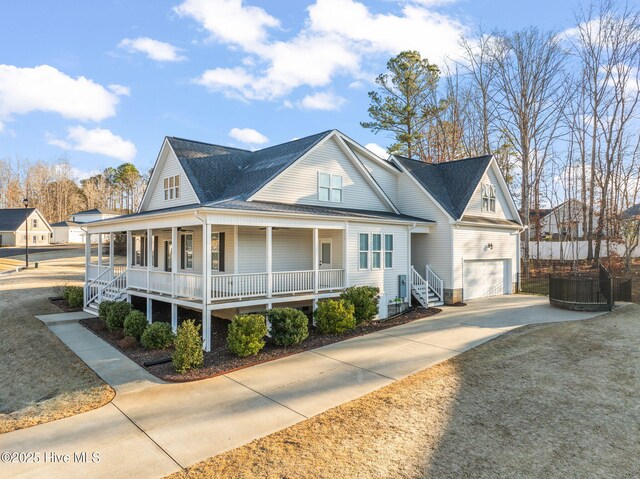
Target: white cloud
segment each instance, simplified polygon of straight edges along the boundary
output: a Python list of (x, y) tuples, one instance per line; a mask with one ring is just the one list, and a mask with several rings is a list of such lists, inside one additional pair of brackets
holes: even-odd
[(68, 134), (66, 140), (56, 139), (50, 139), (49, 144), (54, 145), (67, 150), (73, 150), (99, 154), (111, 157), (125, 161), (131, 161), (136, 156), (137, 150), (133, 143), (117, 135), (113, 134), (110, 130), (101, 128), (87, 129), (82, 126), (76, 126), (68, 129)]
[(264, 144), (269, 142), (269, 139), (264, 135), (254, 129), (248, 128), (234, 128), (230, 130), (229, 135), (230, 137), (239, 141), (245, 144), (254, 145), (259, 145)]
[(78, 181), (83, 180), (100, 173), (100, 170), (96, 169), (97, 170), (86, 170), (80, 169), (76, 167), (71, 167), (71, 173), (74, 179)]
[(6, 120), (17, 114), (24, 114), (35, 111), (54, 112), (66, 118), (85, 121), (99, 121), (115, 115), (120, 93), (113, 92), (93, 81), (82, 76), (75, 78), (71, 77), (48, 65), (43, 65), (30, 68), (22, 68), (11, 65), (0, 65), (0, 119)]
[(261, 8), (253, 6), (245, 6), (243, 0), (187, 0), (174, 9), (179, 15), (192, 17), (211, 33), (212, 37), (220, 42), (242, 46), (245, 50), (250, 51), (264, 43), (267, 37), (267, 29), (278, 27), (280, 22)]
[(300, 107), (304, 109), (331, 111), (339, 110), (346, 101), (346, 99), (330, 92), (319, 92), (314, 94), (305, 96), (300, 103)]
[(183, 50), (169, 43), (156, 40), (146, 37), (139, 37), (134, 39), (123, 39), (118, 46), (131, 52), (139, 52), (144, 54), (149, 58), (156, 61), (165, 62), (173, 62), (185, 60), (187, 58), (178, 53)]
[(389, 155), (386, 149), (383, 147), (375, 143), (369, 143), (365, 145), (365, 148), (379, 157), (383, 159), (386, 159)]
[(273, 100), (287, 95), (300, 86), (316, 88), (328, 86), (337, 75), (351, 76), (356, 81), (372, 76), (361, 71), (362, 60), (377, 54), (382, 60), (407, 49), (417, 49), (432, 62), (442, 62), (448, 56), (459, 51), (458, 37), (467, 30), (464, 25), (451, 17), (433, 11), (428, 6), (448, 0), (427, 0), (428, 5), (405, 4), (398, 13), (377, 14), (361, 3), (354, 0), (317, 0), (307, 9), (308, 16), (302, 29), (285, 40), (275, 40), (270, 37), (270, 30), (282, 27), (279, 21), (261, 8), (246, 5), (240, 0), (187, 0), (175, 9), (181, 15), (193, 18), (210, 34), (210, 38), (228, 45), (230, 50), (239, 52), (239, 62), (243, 65), (233, 68), (217, 68), (205, 71), (196, 81), (212, 90), (223, 92), (227, 95), (248, 100)]
[(109, 86), (108, 84), (108, 89), (118, 96), (129, 96), (131, 91), (130, 88), (122, 85), (116, 84), (110, 84)]

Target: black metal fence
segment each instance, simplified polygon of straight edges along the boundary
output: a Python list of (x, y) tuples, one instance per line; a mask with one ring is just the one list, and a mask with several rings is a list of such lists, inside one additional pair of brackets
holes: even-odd
[(602, 287), (604, 283), (598, 278), (586, 276), (551, 276), (549, 279), (549, 296), (551, 300), (560, 301), (566, 303), (590, 305), (595, 305), (610, 306), (608, 298)]
[(599, 290), (606, 300), (610, 310), (614, 308), (613, 307), (615, 302), (614, 298), (613, 285), (613, 280), (611, 275), (605, 267), (600, 264), (599, 267)]
[(623, 301), (632, 302), (632, 278), (627, 278), (613, 277), (613, 293), (614, 301)]

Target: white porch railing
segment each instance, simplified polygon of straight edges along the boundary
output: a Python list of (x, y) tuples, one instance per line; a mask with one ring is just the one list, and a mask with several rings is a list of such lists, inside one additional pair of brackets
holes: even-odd
[(128, 275), (127, 282), (128, 286), (132, 288), (139, 289), (147, 289), (147, 269), (128, 269), (127, 274)]
[(267, 281), (268, 277), (267, 273), (248, 273), (246, 274), (232, 274), (216, 275), (212, 276), (212, 299), (216, 300), (236, 298), (244, 298), (260, 296), (267, 296)]
[(273, 277), (272, 294), (278, 294), (293, 293), (312, 292), (314, 289), (314, 270), (308, 271), (298, 271), (276, 272), (273, 273)]
[(171, 295), (172, 293), (172, 273), (163, 271), (155, 271), (151, 270), (149, 276), (149, 289), (155, 292)]
[(431, 269), (429, 265), (426, 265), (425, 270), (426, 273), (425, 277), (428, 286), (439, 298), (442, 302), (444, 296), (443, 291), (443, 280), (435, 274), (435, 272)]
[(110, 266), (108, 265), (89, 264), (86, 266), (87, 270), (87, 280), (90, 281), (94, 280), (106, 272), (110, 271)]
[(340, 289), (344, 287), (344, 269), (327, 269), (325, 270), (319, 270), (318, 275), (318, 291), (325, 291), (329, 290)]
[(411, 266), (411, 290), (416, 298), (424, 308), (429, 308), (428, 295), (428, 286), (426, 280), (420, 276), (413, 266)]
[(202, 275), (187, 273), (175, 273), (175, 292), (176, 296), (198, 299), (202, 299), (203, 283)]

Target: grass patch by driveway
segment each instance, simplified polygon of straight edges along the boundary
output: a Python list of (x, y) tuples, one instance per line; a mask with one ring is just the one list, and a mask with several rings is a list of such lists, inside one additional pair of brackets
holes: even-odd
[(101, 380), (43, 324), (33, 316), (37, 314), (58, 313), (62, 311), (50, 303), (48, 297), (53, 296), (55, 286), (75, 281), (82, 277), (84, 257), (72, 258), (62, 258), (41, 263), (39, 268), (0, 276), (0, 392), (0, 434), (80, 413), (108, 403), (114, 395), (114, 391)]
[(632, 305), (590, 320), (523, 327), (431, 368), (286, 429), (195, 465), (170, 477), (175, 478), (325, 477), (330, 478), (379, 477), (636, 477), (640, 470), (640, 410), (638, 403), (640, 392), (640, 306)]

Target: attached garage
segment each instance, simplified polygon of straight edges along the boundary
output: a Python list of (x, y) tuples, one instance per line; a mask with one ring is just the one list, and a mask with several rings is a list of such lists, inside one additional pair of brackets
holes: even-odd
[(488, 260), (465, 260), (463, 266), (463, 299), (467, 300), (478, 298), (512, 293), (511, 264), (511, 259), (492, 259)]

